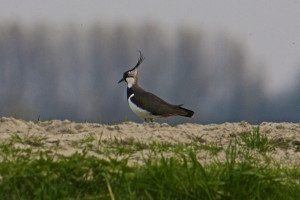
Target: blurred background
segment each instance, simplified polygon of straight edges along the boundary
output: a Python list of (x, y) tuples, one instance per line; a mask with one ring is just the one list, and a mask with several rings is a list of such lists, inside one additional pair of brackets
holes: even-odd
[(148, 1), (138, 0), (126, 1), (104, 0), (100, 1), (88, 0), (50, 0), (42, 1), (38, 0), (16, 1), (0, 0), (0, 116), (12, 116), (28, 120), (68, 119), (74, 121), (81, 121), (110, 123), (128, 120), (142, 122), (129, 108), (126, 97), (126, 84), (117, 84), (124, 72), (136, 64), (139, 55), (137, 49), (141, 50), (146, 58), (139, 70), (139, 82), (140, 86), (174, 104), (185, 104), (185, 107), (196, 111), (193, 119), (175, 117), (160, 119), (156, 121), (172, 123), (193, 122), (206, 124), (211, 123), (234, 122), (244, 120), (255, 124), (265, 121), (279, 121), (299, 122), (300, 116), (300, 0), (253, 1), (249, 0), (239, 1), (234, 0), (222, 1), (160, 1), (156, 0)]

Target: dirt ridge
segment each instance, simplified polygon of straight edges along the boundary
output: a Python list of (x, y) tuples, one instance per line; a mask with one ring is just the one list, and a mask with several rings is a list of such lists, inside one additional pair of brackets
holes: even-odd
[[(74, 147), (73, 143), (86, 137), (92, 135), (103, 141), (108, 141), (116, 138), (122, 141), (137, 141), (143, 143), (148, 143), (154, 141), (165, 143), (190, 143), (197, 140), (203, 143), (211, 143), (213, 142), (222, 147), (225, 148), (233, 138), (239, 135), (250, 132), (259, 125), (251, 125), (245, 121), (234, 123), (210, 124), (206, 125), (187, 123), (183, 124), (179, 124), (173, 127), (165, 123), (137, 123), (129, 121), (114, 125), (91, 123), (78, 123), (67, 120), (56, 120), (40, 122), (27, 121), (10, 117), (2, 117), (0, 120), (0, 138), (2, 141), (9, 138), (15, 133), (22, 138), (30, 136), (41, 137), (47, 138), (42, 143), (46, 146), (59, 146), (63, 147), (59, 153), (63, 155), (70, 155), (75, 152), (82, 150)], [(271, 154), (278, 162), (289, 162), (295, 164), (300, 163), (300, 152), (297, 150), (300, 149), (300, 123), (280, 122), (282, 123), (262, 122), (259, 126), (260, 132), (265, 135), (270, 139), (279, 143), (285, 143), (284, 148), (280, 148), (280, 144)], [(221, 152), (219, 156), (225, 156)], [(35, 145), (29, 143), (26, 145)]]

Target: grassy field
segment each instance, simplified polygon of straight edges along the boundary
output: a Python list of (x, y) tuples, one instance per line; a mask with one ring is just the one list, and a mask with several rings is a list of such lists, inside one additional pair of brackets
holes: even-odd
[[(18, 134), (13, 134), (8, 138), (0, 142), (0, 199), (84, 199), (88, 200), (97, 199), (165, 199), (231, 199), (292, 199), (300, 199), (300, 164), (293, 166), (286, 166), (276, 162), (267, 153), (278, 147), (284, 148), (286, 143), (282, 142), (269, 140), (265, 135), (261, 134), (258, 127), (251, 132), (233, 137), (226, 149), (220, 147), (215, 143), (207, 143), (198, 138), (192, 143), (172, 143), (126, 141), (115, 138), (103, 141), (91, 135), (75, 142), (71, 145), (81, 150), (69, 156), (60, 155), (55, 153), (57, 149), (53, 147), (47, 148), (43, 142), (46, 138), (29, 135), (21, 138)], [(214, 159), (210, 162), (202, 162), (197, 155), (205, 150), (212, 156), (221, 153), (225, 154), (225, 160)], [(138, 152), (143, 152), (143, 160), (139, 162), (128, 162)], [(299, 151), (299, 145), (292, 150)]]

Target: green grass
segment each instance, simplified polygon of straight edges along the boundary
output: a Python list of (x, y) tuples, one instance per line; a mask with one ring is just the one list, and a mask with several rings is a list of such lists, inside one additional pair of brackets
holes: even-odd
[(265, 134), (261, 134), (259, 130), (259, 126), (258, 126), (251, 132), (245, 133), (241, 135), (241, 141), (244, 142), (247, 147), (251, 149), (257, 149), (260, 153), (270, 151), (268, 150), (273, 150), (275, 146), (273, 142), (272, 144), (272, 141), (268, 140), (267, 136)]
[[(44, 148), (45, 137), (39, 137), (27, 134), (23, 138), (16, 134), (12, 134), (10, 138), (0, 142), (0, 199), (131, 199), (226, 199), (300, 199), (300, 164), (292, 167), (286, 167), (267, 159), (263, 161), (255, 156), (249, 156), (250, 152), (255, 149), (262, 153), (270, 151), (276, 147), (276, 143), (271, 141), (257, 129), (252, 132), (236, 138), (224, 149), (216, 143), (206, 143), (198, 138), (187, 144), (150, 142), (146, 144), (133, 139), (125, 140), (114, 138), (104, 141), (95, 134), (91, 134), (73, 143), (74, 147), (83, 149), (82, 153), (75, 153), (70, 156), (56, 156), (49, 153), (49, 149)], [(213, 156), (224, 150), (226, 156), (225, 161), (215, 160), (211, 162), (203, 162), (196, 156), (203, 151), (208, 151)], [(134, 154), (143, 150), (149, 153), (143, 157), (143, 164), (132, 163), (128, 162)]]

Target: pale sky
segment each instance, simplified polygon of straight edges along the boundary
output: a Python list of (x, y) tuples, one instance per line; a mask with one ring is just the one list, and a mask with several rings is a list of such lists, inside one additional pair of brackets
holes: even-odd
[(126, 0), (121, 0), (117, 1), (113, 0), (0, 0), (0, 23), (7, 21), (17, 20), (26, 23), (33, 23), (45, 20), (51, 23), (63, 25), (71, 22), (89, 25), (93, 22), (99, 21), (107, 24), (125, 22), (131, 24), (140, 24), (146, 21), (152, 21), (171, 32), (178, 27), (182, 25), (188, 25), (200, 30), (206, 31), (209, 33), (218, 33), (223, 32), (242, 41), (251, 58), (265, 66), (267, 88), (273, 93), (286, 87), (292, 87), (296, 77), (296, 71), (299, 72), (300, 64), (300, 0), (221, 0), (217, 1), (209, 0), (174, 0), (170, 1), (154, 0), (134, 0), (130, 1)]

